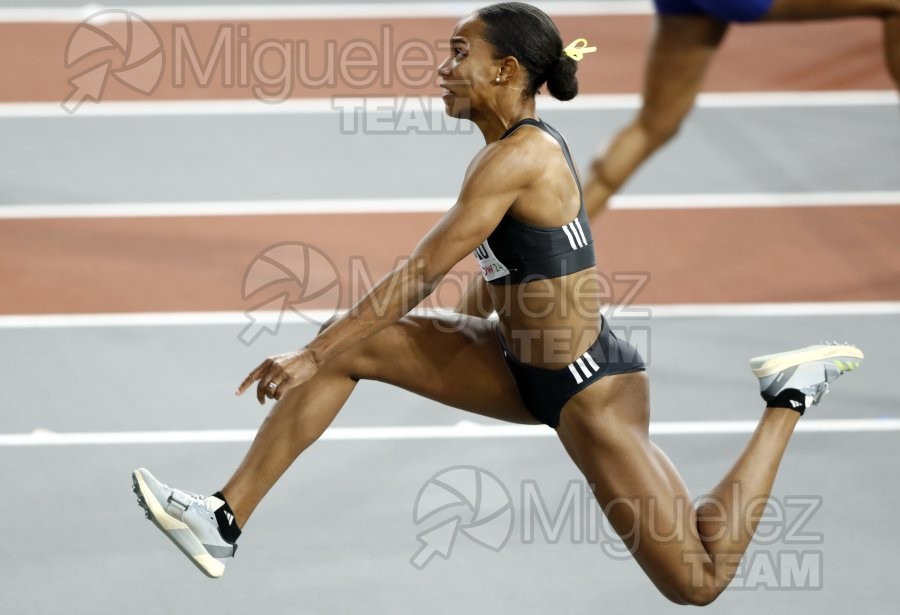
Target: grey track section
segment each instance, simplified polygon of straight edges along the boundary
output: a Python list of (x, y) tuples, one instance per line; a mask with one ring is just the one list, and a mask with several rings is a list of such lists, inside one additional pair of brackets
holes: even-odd
[[(275, 199), (455, 197), (467, 165), (484, 141), (466, 122), (451, 131), (439, 114), (431, 115), (435, 132), (402, 134), (366, 131), (361, 121), (352, 133), (343, 135), (339, 113), (266, 115), (22, 118), (0, 118), (0, 205), (23, 204), (270, 200)], [(900, 151), (900, 116), (894, 106), (869, 107), (696, 109), (680, 135), (637, 173), (625, 189), (625, 194), (845, 191), (900, 190), (900, 179), (895, 162)], [(568, 139), (577, 165), (585, 168), (594, 152), (634, 115), (632, 110), (552, 110), (541, 115)]]
[[(29, 395), (27, 389), (14, 386), (0, 387), (0, 433), (26, 433), (41, 428), (59, 432), (255, 428), (265, 411), (249, 396), (238, 398), (232, 394), (244, 376), (265, 357), (303, 346), (317, 331), (312, 325), (283, 325), (276, 337), (265, 333), (248, 348), (237, 338), (244, 325), (149, 327), (86, 327), (59, 329), (0, 329), (0, 371), (8, 382), (26, 386), (42, 368), (40, 360), (52, 350), (55, 365), (62, 365), (49, 382), (41, 378), (42, 395)], [(847, 340), (863, 349), (867, 357), (863, 369), (839, 380), (821, 406), (809, 411), (824, 418), (900, 417), (900, 392), (890, 386), (894, 366), (900, 364), (900, 349), (884, 340), (900, 339), (900, 316), (838, 317), (701, 318), (633, 320), (612, 320), (615, 333), (635, 344), (648, 364), (653, 394), (653, 421), (755, 419), (762, 404), (748, 361), (752, 357), (831, 340)], [(362, 382), (335, 424), (341, 426), (453, 424), (462, 419), (488, 421), (478, 416), (453, 410), (380, 383)]]
[[(593, 615), (602, 603), (604, 613), (683, 613), (685, 608), (667, 604), (633, 561), (620, 559), (608, 528), (592, 543), (570, 538), (569, 529), (588, 522), (571, 522), (554, 545), (538, 529), (531, 544), (523, 533), (521, 497), (526, 484), (535, 485), (552, 514), (559, 508), (568, 482), (581, 480), (557, 441), (536, 440), (321, 443), (291, 468), (246, 526), (237, 555), (221, 580), (207, 580), (143, 516), (129, 489), (131, 468), (147, 464), (160, 478), (199, 490), (215, 488), (223, 478), (223, 468), (238, 462), (242, 445), (213, 445), (3, 450), (0, 477), (6, 491), (17, 495), (0, 500), (7, 566), (0, 580), (5, 612), (32, 615), (80, 614), (99, 615), (211, 612), (227, 615), (252, 613), (393, 614), (449, 613), (542, 615), (548, 612)], [(890, 612), (894, 599), (892, 587), (897, 538), (891, 532), (900, 500), (897, 495), (896, 435), (884, 434), (796, 435), (786, 456), (774, 491), (786, 518), (774, 528), (774, 542), (755, 546), (745, 560), (751, 568), (743, 577), (758, 589), (730, 589), (704, 612), (734, 615), (867, 612)], [(449, 560), (435, 559), (418, 572), (408, 561), (419, 547), (416, 538), (430, 523), (414, 524), (412, 511), (418, 492), (431, 475), (462, 463), (483, 468), (501, 479), (514, 500), (512, 537), (500, 552), (493, 552), (459, 535)], [(684, 475), (695, 495), (719, 481), (747, 436), (708, 436), (692, 440), (669, 436), (658, 441)], [(787, 573), (792, 559), (811, 569), (803, 577)], [(798, 544), (789, 534), (799, 528), (815, 542)], [(806, 524), (800, 520), (816, 502), (821, 503)], [(32, 476), (22, 476), (21, 467), (32, 468)], [(759, 573), (772, 561), (772, 573)]]
[[(224, 615), (255, 613), (365, 613), (582, 614), (635, 612), (679, 613), (685, 610), (667, 603), (615, 541), (608, 526), (573, 512), (556, 541), (546, 538), (553, 522), (532, 522), (533, 536), (525, 528), (540, 502), (523, 494), (537, 492), (551, 516), (561, 509), (571, 480), (573, 503), (590, 511), (583, 481), (555, 438), (354, 442), (318, 442), (299, 459), (258, 508), (223, 579), (208, 581), (144, 518), (129, 489), (131, 469), (144, 465), (181, 488), (207, 492), (219, 488), (244, 451), (246, 444), (206, 444), (0, 448), (3, 573), (0, 577), (3, 612), (27, 615), (214, 612)], [(285, 327), (280, 338), (262, 338), (248, 350), (235, 339), (238, 327), (191, 327), (0, 330), (0, 366), (8, 383), (0, 395), (0, 431), (58, 430), (189, 429), (256, 426), (265, 412), (250, 401), (229, 397), (237, 379), (263, 355), (300, 344), (312, 334), (312, 327)], [(895, 599), (892, 589), (897, 539), (892, 529), (899, 501), (896, 433), (796, 434), (789, 447), (774, 489), (773, 522), (747, 555), (741, 582), (757, 589), (731, 588), (704, 612), (734, 615), (889, 611)], [(865, 366), (839, 381), (823, 405), (808, 412), (810, 418), (897, 417), (900, 400), (891, 371), (898, 363), (899, 317), (660, 320), (652, 324), (651, 372), (654, 420), (756, 419), (761, 407), (746, 361), (750, 356), (828, 337), (847, 337), (867, 350)], [(456, 465), (473, 465), (494, 475), (511, 495), (511, 539), (495, 553), (459, 533), (449, 559), (434, 558), (421, 572), (408, 563), (419, 547), (417, 536), (448, 515), (416, 524), (412, 514), (418, 494), (430, 477)], [(453, 423), (464, 415), (383, 385), (363, 384), (338, 419), (336, 425)], [(722, 478), (748, 436), (657, 436), (696, 497)], [(502, 537), (505, 526), (487, 525), (481, 539)]]

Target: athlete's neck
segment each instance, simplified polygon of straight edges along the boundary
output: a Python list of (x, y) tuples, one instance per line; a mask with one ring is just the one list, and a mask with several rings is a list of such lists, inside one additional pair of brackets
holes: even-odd
[(500, 139), (507, 130), (516, 123), (526, 118), (536, 118), (535, 103), (533, 98), (521, 100), (516, 92), (514, 100), (506, 100), (500, 101), (486, 109), (480, 110), (477, 114), (473, 113), (471, 118), (481, 130), (487, 144), (492, 143)]

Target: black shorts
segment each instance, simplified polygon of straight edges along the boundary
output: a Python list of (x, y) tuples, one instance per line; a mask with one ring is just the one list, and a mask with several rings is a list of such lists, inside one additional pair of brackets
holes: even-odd
[(513, 357), (502, 334), (497, 330), (505, 359), (526, 407), (535, 418), (553, 428), (558, 426), (562, 409), (570, 398), (604, 376), (642, 371), (646, 369), (644, 362), (636, 348), (629, 343), (616, 337), (604, 318), (599, 336), (589, 349), (580, 357), (563, 369), (550, 370), (527, 365)]

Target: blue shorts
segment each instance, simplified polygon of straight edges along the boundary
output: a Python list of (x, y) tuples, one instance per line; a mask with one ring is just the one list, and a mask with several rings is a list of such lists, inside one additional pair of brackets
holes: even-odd
[(591, 347), (580, 357), (565, 368), (552, 370), (535, 367), (521, 362), (513, 356), (500, 330), (496, 329), (508, 367), (515, 381), (525, 406), (536, 419), (554, 429), (558, 426), (562, 409), (570, 398), (604, 376), (642, 371), (646, 369), (643, 360), (635, 347), (626, 341), (615, 336), (604, 318), (599, 336)]
[(775, 0), (654, 0), (658, 14), (664, 15), (706, 15), (723, 22), (751, 22), (760, 20), (769, 10)]

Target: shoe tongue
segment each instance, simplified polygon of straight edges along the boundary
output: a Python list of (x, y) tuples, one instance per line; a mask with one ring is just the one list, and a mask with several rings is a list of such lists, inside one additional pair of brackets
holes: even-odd
[(206, 507), (209, 512), (214, 512), (223, 506), (225, 503), (224, 501), (214, 496), (208, 496), (204, 501)]

